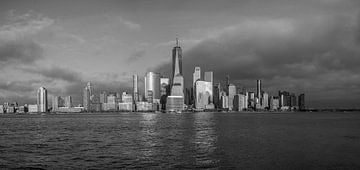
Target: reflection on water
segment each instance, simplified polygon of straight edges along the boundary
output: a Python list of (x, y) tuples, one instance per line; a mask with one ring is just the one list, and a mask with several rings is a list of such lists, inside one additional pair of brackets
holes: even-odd
[(216, 123), (214, 119), (214, 113), (210, 113), (203, 112), (194, 114), (194, 122), (195, 140), (194, 140), (196, 156), (196, 165), (202, 167), (216, 167), (215, 165), (219, 163), (219, 160), (213, 157), (214, 153), (217, 148), (216, 141), (217, 143), (217, 133), (215, 129)]

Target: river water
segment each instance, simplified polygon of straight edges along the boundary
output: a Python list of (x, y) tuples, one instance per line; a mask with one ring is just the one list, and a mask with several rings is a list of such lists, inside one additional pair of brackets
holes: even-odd
[(0, 115), (0, 169), (118, 169), (122, 168), (165, 169), (203, 168), (208, 169), (360, 169), (360, 113), (205, 113), (193, 113), (172, 114), (162, 113), (107, 113), (85, 114), (42, 115)]

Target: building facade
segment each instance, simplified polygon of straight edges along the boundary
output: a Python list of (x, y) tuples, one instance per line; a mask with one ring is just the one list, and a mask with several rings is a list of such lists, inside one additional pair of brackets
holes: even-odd
[(48, 108), (47, 93), (47, 89), (44, 87), (40, 87), (37, 92), (37, 99), (38, 111), (41, 112), (47, 112)]

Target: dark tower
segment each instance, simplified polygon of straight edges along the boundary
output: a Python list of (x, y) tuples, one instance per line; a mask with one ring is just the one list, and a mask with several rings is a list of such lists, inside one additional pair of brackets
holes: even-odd
[(183, 75), (182, 68), (182, 50), (178, 43), (178, 38), (176, 38), (176, 46), (173, 48), (172, 53), (172, 81), (175, 76), (176, 75), (178, 74)]

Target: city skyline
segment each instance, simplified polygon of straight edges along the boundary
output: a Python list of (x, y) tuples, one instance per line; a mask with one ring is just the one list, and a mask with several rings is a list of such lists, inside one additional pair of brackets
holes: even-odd
[[(0, 102), (36, 103), (36, 90), (43, 85), (51, 96), (73, 96), (74, 103), (81, 103), (83, 90), (87, 82), (92, 82), (95, 94), (103, 91), (132, 92), (133, 74), (139, 75), (139, 91), (144, 91), (144, 81), (141, 77), (151, 70), (172, 79), (171, 70), (172, 47), (177, 46), (175, 35), (179, 34), (179, 44), (182, 48), (182, 67), (186, 88), (193, 82), (192, 75), (195, 67), (199, 66), (203, 72), (213, 71), (214, 83), (220, 82), (224, 85), (226, 75), (230, 75), (232, 84), (255, 92), (256, 87), (255, 80), (262, 79), (261, 88), (275, 96), (279, 90), (291, 91), (298, 94), (305, 93), (308, 107), (322, 108), (327, 107), (350, 108), (359, 108), (360, 95), (359, 48), (360, 19), (357, 7), (359, 3), (352, 1), (330, 1), (320, 0), (291, 3), (282, 1), (245, 3), (245, 1), (231, 2), (212, 1), (206, 8), (201, 6), (204, 1), (187, 1), (180, 4), (176, 10), (169, 1), (158, 1), (159, 7), (144, 1), (104, 1), (108, 3), (92, 1), (79, 1), (66, 10), (70, 2), (42, 1), (1, 1), (0, 11), (4, 11), (0, 18), (0, 63), (2, 71), (0, 78)], [(211, 9), (219, 7), (219, 11), (211, 14)], [(138, 9), (133, 11), (125, 8)], [(247, 8), (254, 10), (243, 10)]]

